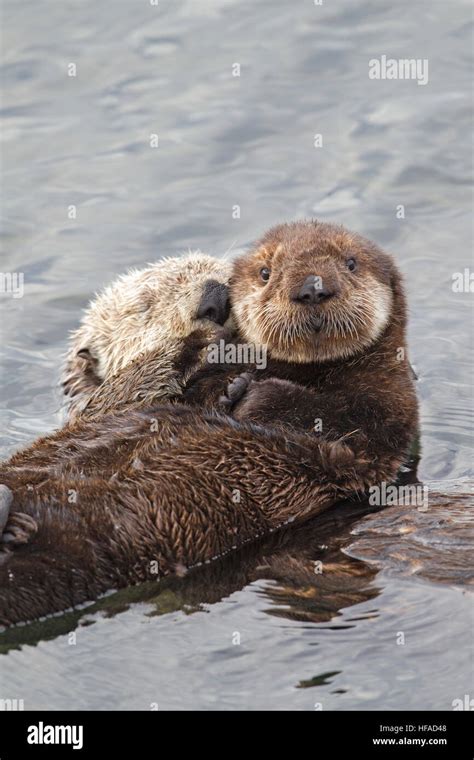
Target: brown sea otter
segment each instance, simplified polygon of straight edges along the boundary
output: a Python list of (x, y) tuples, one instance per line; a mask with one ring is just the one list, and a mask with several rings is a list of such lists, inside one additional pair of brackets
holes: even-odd
[[(0, 571), (0, 619), (5, 623), (35, 617), (96, 597), (100, 592), (210, 560), (289, 521), (307, 519), (344, 496), (360, 492), (375, 482), (392, 479), (405, 457), (416, 429), (416, 399), (405, 347), (405, 304), (400, 277), (390, 257), (371, 243), (338, 227), (310, 222), (279, 226), (266, 235), (258, 246), (235, 263), (231, 292), (240, 341), (258, 341), (268, 347), (267, 369), (239, 378), (243, 367), (207, 365), (188, 383), (184, 398), (189, 404), (206, 402), (207, 413), (170, 405), (110, 412), (89, 420), (78, 420), (55, 435), (38, 441), (27, 454), (17, 454), (0, 470), (0, 479), (15, 492), (13, 509), (28, 514), (39, 526), (34, 541), (7, 556)], [(215, 413), (220, 397), (227, 388), (236, 420)]]

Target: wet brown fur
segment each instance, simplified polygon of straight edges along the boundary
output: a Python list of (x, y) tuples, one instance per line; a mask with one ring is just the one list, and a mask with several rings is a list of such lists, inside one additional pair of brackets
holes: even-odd
[[(330, 225), (301, 223), (280, 226), (268, 233), (258, 247), (236, 262), (232, 283), (233, 303), (242, 339), (266, 341), (270, 349), (267, 369), (257, 372), (234, 410), (234, 420), (216, 413), (219, 398), (230, 383), (246, 367), (209, 365), (196, 373), (182, 399), (189, 404), (204, 403), (208, 410), (205, 414), (183, 406), (163, 405), (142, 410), (112, 411), (89, 420), (76, 420), (54, 435), (37, 441), (27, 453), (16, 454), (0, 471), (0, 480), (15, 491), (14, 509), (31, 516), (39, 526), (35, 537), (26, 547), (4, 554), (0, 572), (0, 621), (7, 624), (57, 611), (96, 597), (102, 591), (159, 575), (213, 559), (290, 521), (301, 522), (348, 495), (360, 493), (375, 482), (393, 479), (407, 452), (416, 429), (416, 399), (406, 354), (400, 360), (400, 349), (405, 349), (405, 305), (400, 277), (390, 257), (364, 239)], [(309, 271), (338, 281), (331, 309), (346, 308), (351, 284), (355, 290), (373, 282), (389, 308), (384, 326), (367, 314), (367, 324), (344, 331), (341, 323), (331, 336), (331, 312), (326, 308), (325, 332), (310, 329), (313, 317), (299, 313), (288, 296)], [(344, 280), (346, 257), (355, 255), (360, 260), (359, 279)], [(278, 304), (271, 323), (261, 323), (260, 316), (264, 303)], [(261, 266), (271, 266), (273, 282), (263, 285), (258, 279)], [(322, 419), (322, 434), (314, 432), (314, 419)], [(323, 361), (315, 361), (319, 348)], [(329, 357), (332, 343), (336, 357)]]
[[(231, 283), (231, 298), (240, 335), (233, 342), (254, 340), (269, 347), (266, 369), (253, 369), (246, 394), (233, 408), (233, 417), (263, 424), (295, 428), (313, 435), (320, 422), (320, 438), (333, 441), (344, 439), (356, 456), (372, 461), (374, 480), (392, 479), (406, 455), (417, 428), (417, 400), (406, 345), (406, 306), (401, 276), (391, 257), (368, 240), (335, 225), (300, 222), (279, 226), (268, 232), (252, 251), (235, 262)], [(187, 384), (183, 401), (216, 407), (229, 382), (252, 367), (223, 365), (202, 367)], [(321, 306), (308, 307), (292, 303), (291, 296), (310, 272), (335, 285), (336, 295)], [(367, 312), (360, 312), (362, 321), (355, 336), (353, 324), (341, 321), (332, 332), (330, 326), (334, 314), (344, 314), (355, 298), (359, 308), (365, 301)], [(379, 294), (387, 307), (385, 324), (377, 331), (371, 316), (377, 303), (374, 293)], [(263, 266), (271, 268), (270, 279), (266, 285), (258, 275)], [(357, 259), (358, 270), (351, 274), (345, 266), (348, 258)], [(316, 316), (323, 321), (323, 328), (316, 331), (312, 325)], [(273, 321), (264, 319), (270, 304)]]

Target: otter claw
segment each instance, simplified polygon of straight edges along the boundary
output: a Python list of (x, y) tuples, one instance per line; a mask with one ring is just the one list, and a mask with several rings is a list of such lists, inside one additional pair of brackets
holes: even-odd
[(244, 396), (253, 378), (251, 372), (244, 372), (235, 378), (228, 384), (226, 395), (221, 396), (219, 400), (220, 404), (225, 408), (230, 409), (236, 405)]

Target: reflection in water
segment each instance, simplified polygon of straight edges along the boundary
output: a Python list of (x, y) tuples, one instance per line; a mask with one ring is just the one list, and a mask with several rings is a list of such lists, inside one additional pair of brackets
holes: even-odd
[[(310, 688), (316, 686), (324, 686), (330, 684), (333, 677), (340, 674), (341, 671), (332, 671), (323, 673), (310, 679), (305, 681), (301, 681), (297, 686), (297, 688)], [(344, 690), (337, 690), (337, 693), (344, 693)]]

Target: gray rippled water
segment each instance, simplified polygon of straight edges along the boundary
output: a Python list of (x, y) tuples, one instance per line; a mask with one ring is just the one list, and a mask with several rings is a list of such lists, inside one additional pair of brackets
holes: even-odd
[[(365, 507), (344, 506), (297, 531), (282, 535), (201, 572), (108, 597), (90, 610), (0, 636), (0, 697), (23, 699), (25, 708), (148, 709), (157, 702), (159, 709), (451, 709), (452, 701), (472, 691), (472, 525), (466, 493), (472, 476), (473, 384), (472, 294), (453, 291), (453, 275), (472, 266), (470, 133), (471, 119), (470, 5), (466, 2), (340, 0), (319, 6), (308, 0), (210, 0), (151, 3), (143, 1), (41, 0), (28, 4), (3, 0), (2, 194), (1, 271), (24, 274), (24, 296), (1, 298), (0, 453), (4, 456), (61, 423), (58, 369), (68, 334), (91, 295), (120, 271), (193, 247), (218, 255), (242, 249), (272, 223), (309, 216), (340, 222), (374, 239), (394, 254), (405, 275), (409, 301), (411, 357), (418, 373), (422, 418), (422, 456), (418, 472), (435, 493), (429, 513), (360, 516)], [(368, 60), (382, 56), (429, 60), (429, 82), (368, 79)], [(330, 569), (321, 576), (313, 572), (318, 558)], [(151, 134), (159, 135), (158, 148), (149, 147)], [(323, 146), (314, 147), (314, 134), (322, 134)], [(240, 77), (232, 76), (233, 64), (240, 63)], [(401, 203), (406, 218), (396, 218)], [(68, 218), (73, 204), (78, 217)]]

